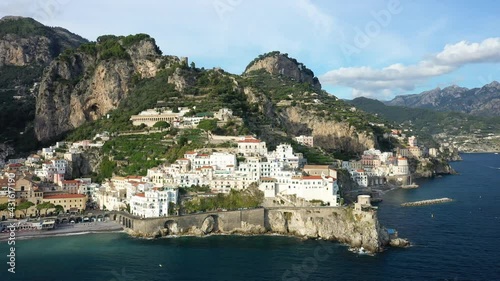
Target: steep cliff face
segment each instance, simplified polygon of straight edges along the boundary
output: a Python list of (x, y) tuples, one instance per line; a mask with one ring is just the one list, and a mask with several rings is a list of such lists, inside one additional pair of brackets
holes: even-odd
[(279, 52), (271, 52), (260, 56), (250, 63), (245, 70), (244, 74), (248, 74), (253, 71), (261, 70), (261, 69), (273, 75), (280, 75), (291, 78), (301, 83), (308, 83), (318, 90), (321, 90), (321, 85), (317, 77), (314, 76), (314, 73), (303, 64), (298, 62), (294, 58), (289, 58), (287, 54), (282, 54)]
[(354, 127), (345, 122), (327, 121), (310, 114), (299, 107), (288, 107), (282, 114), (283, 119), (287, 127), (292, 134), (297, 135), (303, 133), (304, 127), (309, 129), (314, 139), (315, 144), (326, 149), (338, 149), (346, 151), (360, 152), (369, 148), (373, 148), (375, 144), (373, 135), (368, 134), (364, 132), (360, 132)]
[[(287, 134), (294, 136), (303, 135), (313, 135), (315, 145), (325, 149), (330, 149), (348, 152), (358, 153), (370, 148), (375, 147), (375, 138), (372, 133), (357, 130), (355, 127), (346, 122), (336, 121), (331, 118), (327, 119), (319, 116), (299, 106), (290, 106), (278, 108), (272, 101), (267, 94), (251, 87), (245, 87), (243, 90), (250, 104), (254, 104), (259, 108), (259, 112), (273, 122), (275, 126), (284, 128)], [(264, 136), (271, 132), (263, 132)]]
[(87, 42), (87, 40), (64, 29), (56, 27), (48, 27), (30, 18), (16, 17), (5, 17), (0, 20), (0, 66), (5, 65), (24, 66), (35, 63), (40, 64), (46, 64), (51, 61), (65, 49), (78, 47), (81, 44)]
[(333, 240), (348, 244), (354, 247), (363, 247), (372, 252), (380, 252), (389, 242), (389, 237), (386, 231), (380, 227), (375, 212), (358, 212), (348, 208), (337, 208), (335, 209), (316, 210), (290, 209), (268, 210), (267, 221), (269, 230), (276, 233), (291, 234), (302, 237), (311, 238), (319, 238), (327, 240)]
[(111, 110), (117, 108), (121, 100), (125, 98), (129, 92), (132, 80), (139, 78), (147, 78), (155, 76), (164, 61), (179, 60), (175, 57), (162, 57), (160, 52), (153, 39), (142, 35), (134, 40), (120, 37), (108, 36), (104, 39), (98, 40), (97, 44), (86, 46), (73, 53), (61, 55), (57, 60), (53, 61), (45, 71), (41, 82), (36, 105), (35, 133), (39, 141), (46, 141), (79, 126), (88, 121), (92, 121), (102, 117)]
[(103, 159), (103, 154), (101, 149), (94, 148), (92, 149), (88, 149), (82, 153), (74, 155), (72, 160), (69, 164), (68, 174), (73, 178), (77, 178), (90, 175), (93, 173), (97, 173), (100, 165)]

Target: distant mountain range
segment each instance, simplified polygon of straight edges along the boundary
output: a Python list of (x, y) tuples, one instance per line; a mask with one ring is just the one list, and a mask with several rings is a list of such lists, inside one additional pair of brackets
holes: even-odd
[(402, 106), (416, 108), (422, 108), (431, 109), (439, 111), (455, 111), (480, 116), (500, 116), (500, 82), (494, 81), (482, 87), (470, 89), (456, 86), (456, 85), (444, 88), (438, 88), (418, 94), (398, 96), (392, 100), (384, 103), (387, 105), (396, 106)]

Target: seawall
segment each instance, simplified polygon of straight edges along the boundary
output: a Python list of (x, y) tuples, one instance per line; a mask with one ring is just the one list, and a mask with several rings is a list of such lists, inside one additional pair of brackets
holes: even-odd
[(331, 240), (348, 244), (354, 247), (362, 247), (372, 252), (382, 251), (384, 247), (389, 244), (389, 236), (386, 230), (380, 226), (374, 209), (359, 211), (349, 207), (281, 207), (277, 208), (266, 208), (221, 212), (212, 212), (180, 216), (143, 219), (119, 212), (114, 214), (113, 219), (122, 224), (131, 235), (142, 237), (158, 237), (172, 235), (192, 235), (221, 234), (257, 234), (274, 233), (297, 236), (303, 238)]

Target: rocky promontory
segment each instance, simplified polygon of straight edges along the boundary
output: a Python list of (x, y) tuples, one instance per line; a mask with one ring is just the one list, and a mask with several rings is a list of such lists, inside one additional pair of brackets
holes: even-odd
[(277, 234), (294, 236), (306, 239), (319, 239), (340, 242), (358, 248), (362, 247), (371, 252), (380, 252), (389, 244), (391, 240), (387, 231), (378, 222), (376, 211), (373, 209), (362, 211), (349, 207), (304, 207), (300, 208), (292, 207), (278, 207), (280, 208), (259, 209), (214, 213), (206, 213), (173, 217), (135, 220), (131, 222), (127, 219), (132, 226), (127, 230), (132, 236), (145, 237), (180, 236), (186, 235), (191, 236), (203, 236), (209, 234), (242, 234), (246, 235), (263, 234)]

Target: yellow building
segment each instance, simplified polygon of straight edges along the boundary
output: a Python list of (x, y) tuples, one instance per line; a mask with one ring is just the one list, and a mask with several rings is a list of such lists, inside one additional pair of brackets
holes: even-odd
[(30, 216), (35, 216), (38, 214), (38, 210), (36, 209), (36, 205), (42, 202), (43, 195), (42, 191), (38, 189), (38, 186), (34, 185), (32, 181), (23, 177), (21, 177), (16, 181), (15, 186), (15, 196), (16, 206), (23, 202), (28, 201), (32, 202), (34, 205), (28, 209), (25, 215), (24, 211), (16, 210), (15, 214), (17, 218), (18, 217), (22, 218)]
[[(42, 198), (44, 202), (49, 202), (55, 205), (61, 205), (64, 209), (65, 212), (80, 212), (85, 210), (87, 200), (87, 196), (82, 194), (57, 194), (53, 195), (46, 195)], [(53, 211), (53, 209), (47, 211)]]

